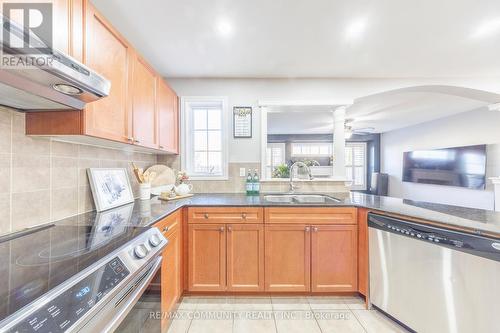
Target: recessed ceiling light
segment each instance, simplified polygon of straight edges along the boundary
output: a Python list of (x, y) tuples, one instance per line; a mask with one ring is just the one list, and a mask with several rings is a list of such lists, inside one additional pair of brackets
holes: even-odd
[(231, 23), (226, 19), (219, 19), (216, 23), (216, 30), (219, 35), (223, 37), (231, 37), (233, 34), (233, 27)]
[(347, 40), (354, 40), (360, 38), (364, 33), (366, 29), (366, 19), (364, 18), (359, 18), (350, 22), (347, 26), (345, 32), (345, 36)]
[(482, 38), (489, 37), (495, 34), (500, 32), (500, 18), (496, 18), (498, 19), (487, 20), (482, 23), (477, 27), (472, 35), (473, 38)]

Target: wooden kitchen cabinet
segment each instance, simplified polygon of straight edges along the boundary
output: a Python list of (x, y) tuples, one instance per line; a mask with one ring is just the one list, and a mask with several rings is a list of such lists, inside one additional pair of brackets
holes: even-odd
[(280, 292), (305, 292), (310, 291), (310, 261), (311, 257), (310, 253), (311, 249), (310, 244), (310, 226), (296, 224), (292, 225), (265, 225), (265, 290), (271, 292), (275, 291)]
[(169, 87), (165, 81), (158, 77), (157, 84), (157, 106), (158, 128), (158, 133), (159, 149), (172, 153), (179, 153), (179, 120), (178, 97), (174, 91)]
[[(168, 244), (163, 253), (163, 259), (161, 269), (161, 304), (162, 314), (166, 314), (171, 311), (175, 310), (176, 305), (182, 293), (181, 284), (181, 267), (180, 263), (181, 249), (181, 238), (180, 225), (175, 225), (172, 229), (163, 235), (168, 239)], [(162, 330), (165, 330), (168, 325), (168, 316), (163, 315), (161, 324)]]
[(133, 143), (150, 148), (157, 148), (158, 144), (156, 127), (157, 123), (156, 100), (156, 75), (153, 69), (140, 57), (137, 54), (134, 58), (132, 76), (132, 121)]
[(111, 88), (109, 96), (86, 105), (84, 112), (84, 134), (126, 143), (130, 142), (130, 121), (129, 117), (130, 111), (129, 87), (134, 55), (131, 45), (120, 35), (94, 7), (90, 2), (86, 1), (85, 6), (86, 10), (85, 17), (84, 63), (88, 66), (111, 81)]
[(261, 224), (236, 224), (227, 226), (227, 291), (238, 291), (251, 292), (264, 291), (264, 226)]
[(356, 224), (357, 209), (353, 207), (267, 207), (264, 209), (265, 219), (265, 223), (276, 224), (282, 223), (287, 224), (295, 223), (302, 224)]
[(140, 151), (179, 153), (179, 116), (177, 95), (139, 54), (133, 47), (95, 8), (89, 0), (51, 0), (54, 4), (54, 13), (59, 16), (56, 25), (55, 47), (64, 51), (93, 70), (101, 74), (111, 82), (111, 89), (109, 95), (86, 105), (83, 110), (54, 110), (31, 112), (26, 113), (26, 135), (59, 136), (65, 140), (89, 144), (107, 145), (114, 148), (123, 148), (133, 143)]
[(368, 210), (364, 208), (359, 208), (358, 211), (358, 292), (368, 298), (369, 280), (369, 264), (368, 260), (369, 256), (368, 251)]
[(313, 225), (311, 228), (311, 292), (353, 292), (357, 291), (358, 282), (357, 269), (357, 225)]
[(224, 291), (226, 288), (226, 226), (223, 224), (189, 224), (188, 229), (188, 291)]
[(263, 209), (259, 207), (190, 207), (188, 210), (188, 215), (189, 223), (263, 223)]

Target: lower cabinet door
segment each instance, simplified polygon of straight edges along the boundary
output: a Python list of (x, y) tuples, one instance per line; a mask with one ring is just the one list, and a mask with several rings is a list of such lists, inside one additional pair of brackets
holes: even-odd
[(357, 291), (357, 225), (321, 225), (316, 226), (311, 226), (312, 272), (312, 292), (328, 292)]
[(168, 240), (168, 244), (163, 253), (161, 272), (161, 301), (162, 317), (161, 321), (162, 333), (167, 327), (169, 323), (167, 312), (173, 311), (180, 296), (181, 296), (180, 277), (180, 260), (181, 250), (180, 227), (176, 225), (175, 229), (163, 234)]
[(227, 291), (264, 291), (264, 226), (261, 224), (236, 224), (227, 226)]
[(224, 224), (190, 224), (188, 228), (188, 287), (189, 291), (224, 291), (226, 288), (226, 233)]
[(299, 292), (310, 291), (310, 227), (306, 225), (265, 225), (265, 291), (290, 292)]

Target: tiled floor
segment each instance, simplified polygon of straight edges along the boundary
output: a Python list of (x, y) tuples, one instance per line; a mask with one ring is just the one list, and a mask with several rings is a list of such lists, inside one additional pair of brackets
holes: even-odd
[(363, 299), (355, 297), (331, 297), (327, 296), (309, 297), (269, 297), (184, 297), (172, 322), (169, 333), (227, 333), (269, 333), (331, 333), (367, 332), (369, 333), (408, 332), (376, 310), (365, 310)]

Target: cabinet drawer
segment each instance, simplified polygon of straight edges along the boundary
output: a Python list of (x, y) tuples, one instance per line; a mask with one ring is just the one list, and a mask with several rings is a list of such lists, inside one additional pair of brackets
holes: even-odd
[(181, 226), (181, 218), (182, 216), (180, 211), (175, 212), (156, 223), (155, 226), (156, 227), (166, 236), (168, 235), (177, 229)]
[(357, 224), (357, 209), (352, 207), (320, 208), (314, 207), (310, 208), (298, 207), (277, 207), (275, 208), (265, 208), (265, 223), (270, 223), (277, 224), (281, 223), (286, 224), (294, 223), (305, 224)]
[(263, 209), (256, 207), (192, 207), (188, 209), (188, 223), (263, 223)]

